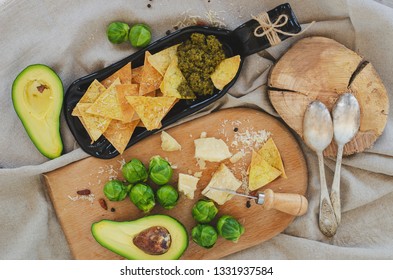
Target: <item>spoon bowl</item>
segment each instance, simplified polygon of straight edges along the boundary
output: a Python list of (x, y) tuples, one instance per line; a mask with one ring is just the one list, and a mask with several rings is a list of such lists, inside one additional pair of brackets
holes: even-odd
[(360, 125), (360, 110), (358, 101), (351, 93), (345, 93), (340, 96), (332, 111), (334, 135), (334, 139), (338, 147), (335, 172), (330, 197), (338, 225), (341, 221), (341, 213), (340, 190), (340, 182), (341, 164), (344, 145), (352, 140), (358, 132)]
[(329, 112), (325, 105), (321, 102), (316, 100), (310, 103), (305, 113), (303, 121), (303, 137), (306, 143), (311, 149), (315, 151), (318, 157), (321, 189), (320, 194), (319, 225), (321, 232), (325, 235), (329, 237), (333, 236), (336, 232), (337, 228), (337, 224), (327, 188), (324, 166), (323, 152), (333, 139), (333, 123)]

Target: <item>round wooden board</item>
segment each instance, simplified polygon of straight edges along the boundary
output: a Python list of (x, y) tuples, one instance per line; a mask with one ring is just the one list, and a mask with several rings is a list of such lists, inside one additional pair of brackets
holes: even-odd
[[(201, 192), (210, 180), (212, 174), (218, 167), (220, 163), (207, 162), (206, 169), (201, 170), (196, 163), (194, 140), (200, 137), (202, 132), (206, 132), (208, 137), (214, 137), (222, 139), (226, 142), (233, 154), (243, 148), (247, 153), (241, 160), (232, 165), (229, 160), (223, 161), (233, 172), (237, 178), (242, 179), (241, 173), (246, 170), (251, 160), (251, 150), (256, 147), (241, 144), (239, 139), (247, 133), (254, 135), (263, 130), (271, 132), (273, 139), (281, 153), (286, 173), (288, 178), (279, 178), (266, 186), (277, 192), (287, 192), (305, 195), (308, 183), (308, 176), (306, 163), (302, 151), (295, 138), (282, 122), (266, 114), (256, 110), (243, 108), (222, 110), (166, 130), (171, 135), (182, 145), (182, 150), (174, 152), (164, 152), (161, 148), (161, 142), (159, 133), (145, 139), (126, 150), (123, 155), (109, 160), (104, 160), (90, 157), (54, 171), (45, 174), (44, 177), (55, 209), (74, 257), (78, 259), (119, 259), (120, 257), (99, 245), (92, 236), (90, 230), (91, 224), (102, 219), (108, 219), (121, 221), (138, 219), (144, 215), (127, 199), (120, 202), (108, 202), (108, 209), (115, 208), (115, 212), (102, 209), (98, 203), (98, 199), (104, 197), (102, 190), (105, 183), (110, 178), (122, 178), (120, 170), (121, 163), (132, 158), (138, 158), (147, 165), (150, 158), (158, 154), (167, 158), (175, 167), (172, 183), (176, 187), (179, 173), (194, 173), (199, 171), (203, 172), (193, 200), (188, 199), (182, 194), (176, 207), (170, 210), (165, 210), (157, 204), (151, 214), (163, 213), (174, 217), (183, 223), (189, 233), (196, 223), (191, 214), (191, 209), (194, 204), (201, 197)], [(181, 259), (217, 259), (253, 246), (269, 239), (281, 232), (293, 221), (295, 217), (275, 210), (265, 210), (259, 205), (252, 202), (250, 208), (246, 206), (247, 199), (240, 197), (235, 197), (220, 207), (218, 215), (229, 214), (237, 218), (245, 226), (245, 233), (237, 244), (220, 238), (214, 247), (210, 249), (205, 249), (195, 244), (190, 238), (188, 247)], [(83, 200), (72, 201), (69, 197), (75, 197), (77, 189), (89, 188), (95, 196), (93, 203)], [(238, 140), (238, 145), (233, 141)]]
[[(274, 108), (287, 124), (302, 137), (303, 133), (303, 117), (308, 104), (317, 99), (324, 103), (331, 110), (341, 93), (352, 92), (359, 102), (361, 112), (360, 129), (355, 138), (344, 147), (344, 156), (359, 152), (371, 147), (384, 130), (387, 120), (389, 109), (389, 103), (386, 89), (376, 71), (370, 63), (363, 61), (362, 57), (332, 39), (321, 37), (309, 37), (299, 41), (288, 50), (272, 68), (269, 78), (269, 97)], [(324, 152), (324, 156), (335, 157), (338, 148), (333, 140)]]

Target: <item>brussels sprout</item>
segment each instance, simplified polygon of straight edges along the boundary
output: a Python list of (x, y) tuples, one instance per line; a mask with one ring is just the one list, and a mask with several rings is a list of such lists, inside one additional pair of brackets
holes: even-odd
[(227, 215), (222, 215), (219, 219), (217, 223), (217, 230), (219, 234), (219, 235), (228, 240), (230, 240), (236, 243), (240, 237), (244, 232), (244, 228), (236, 219), (231, 216)]
[(103, 190), (106, 197), (111, 201), (119, 201), (124, 200), (127, 195), (127, 189), (125, 185), (119, 180), (110, 180), (112, 181), (108, 181), (104, 186), (104, 190)]
[(128, 24), (127, 23), (116, 21), (118, 22), (113, 22), (108, 25), (107, 30), (107, 36), (109, 41), (115, 44), (119, 44), (124, 42), (128, 40), (128, 37), (130, 28)]
[(204, 224), (199, 224), (193, 228), (191, 232), (192, 240), (199, 245), (206, 248), (211, 248), (216, 242), (218, 237), (216, 229), (213, 226)]
[(151, 32), (149, 27), (145, 24), (136, 24), (131, 27), (129, 34), (129, 40), (132, 46), (137, 47), (144, 47), (148, 45), (151, 41)]
[(172, 177), (173, 171), (168, 161), (167, 161), (160, 156), (158, 154), (157, 156), (153, 156), (150, 160), (149, 167), (149, 176), (152, 181), (158, 185), (163, 185), (168, 183)]
[(192, 210), (192, 215), (195, 220), (200, 223), (208, 223), (213, 220), (216, 215), (218, 212), (218, 210), (213, 201), (200, 199), (193, 207)]
[(131, 189), (129, 194), (130, 198), (131, 201), (142, 211), (146, 213), (150, 211), (155, 205), (155, 202), (154, 193), (151, 187), (145, 184), (141, 183), (136, 183)]
[(179, 196), (179, 195), (177, 191), (173, 186), (169, 185), (163, 185), (157, 190), (156, 197), (157, 195), (157, 200), (163, 208), (168, 209), (172, 209), (177, 203)]
[(122, 170), (123, 177), (130, 183), (133, 183), (144, 182), (147, 180), (148, 176), (147, 170), (141, 161), (137, 159), (132, 159), (127, 163), (123, 165)]

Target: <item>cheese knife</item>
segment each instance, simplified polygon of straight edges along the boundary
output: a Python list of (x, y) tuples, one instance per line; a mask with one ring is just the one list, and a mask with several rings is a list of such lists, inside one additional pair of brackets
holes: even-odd
[(210, 189), (214, 190), (228, 193), (234, 195), (254, 199), (256, 203), (263, 206), (263, 208), (267, 210), (274, 209), (296, 216), (300, 216), (304, 215), (307, 211), (308, 205), (308, 200), (303, 195), (292, 193), (274, 193), (272, 189), (267, 189), (262, 192), (258, 192), (257, 196), (253, 196), (240, 193), (232, 190), (210, 187)]

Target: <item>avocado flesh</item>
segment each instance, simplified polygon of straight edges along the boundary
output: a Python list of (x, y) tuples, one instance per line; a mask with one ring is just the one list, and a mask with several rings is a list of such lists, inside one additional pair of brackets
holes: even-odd
[(60, 116), (63, 100), (63, 94), (64, 92), (62, 83), (60, 79), (52, 69), (45, 65), (39, 64), (35, 64), (27, 67), (18, 75), (13, 84), (12, 89), (12, 99), (15, 110), (30, 138), (39, 151), (45, 156), (51, 159), (55, 158), (61, 155), (63, 149), (63, 145), (60, 133)]
[[(126, 221), (122, 222), (107, 220), (102, 220), (96, 223), (93, 223), (91, 230), (93, 236), (99, 244), (113, 252), (127, 259), (142, 260), (160, 260), (158, 259), (168, 260), (179, 259), (188, 246), (188, 235), (184, 226), (177, 220), (167, 215), (151, 215), (132, 221)], [(172, 241), (168, 251), (164, 254), (158, 255), (147, 254), (133, 243), (133, 238), (143, 231), (151, 227), (155, 227), (158, 226), (166, 228), (170, 233)]]

